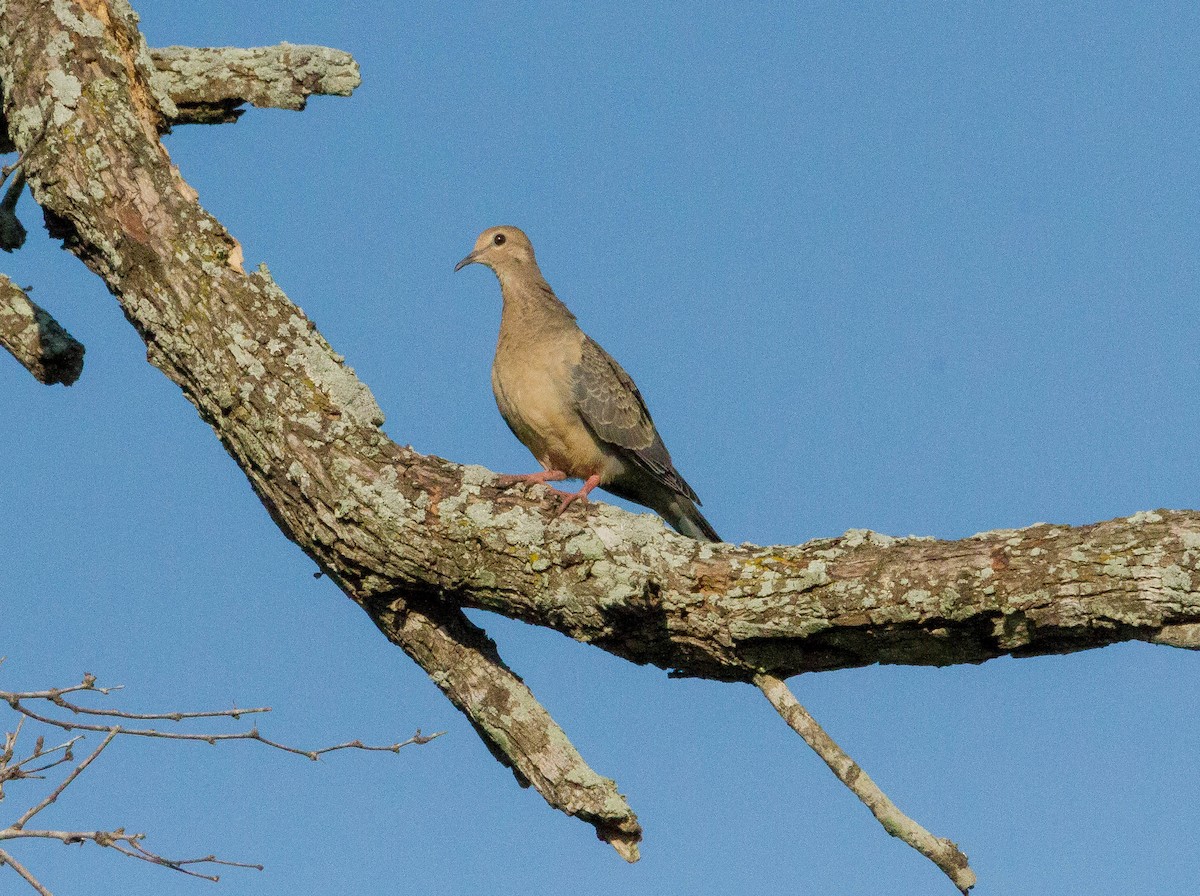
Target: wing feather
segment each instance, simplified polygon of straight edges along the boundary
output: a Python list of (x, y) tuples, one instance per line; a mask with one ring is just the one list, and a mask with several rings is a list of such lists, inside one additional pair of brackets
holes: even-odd
[(669, 454), (659, 435), (639, 390), (631, 377), (601, 346), (585, 335), (580, 362), (574, 372), (572, 387), (576, 407), (585, 423), (597, 438), (618, 449), (656, 479), (676, 492), (699, 503), (695, 493), (674, 468)]

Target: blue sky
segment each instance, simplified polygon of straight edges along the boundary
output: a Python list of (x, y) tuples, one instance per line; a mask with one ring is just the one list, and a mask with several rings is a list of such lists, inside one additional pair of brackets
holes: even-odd
[[(1042, 521), (1081, 524), (1157, 507), (1196, 507), (1200, 205), (1200, 11), (1190, 4), (663, 4), (355, 4), (345, 12), (317, 2), (138, 3), (151, 45), (318, 43), (353, 52), (365, 79), (352, 99), (316, 98), (304, 114), (250, 110), (236, 126), (178, 128), (166, 145), (203, 202), (312, 318), (378, 397), (392, 438), (426, 452), (511, 473), (535, 468), (496, 413), (487, 378), (500, 308), (496, 281), (479, 267), (451, 273), (483, 227), (510, 222), (530, 233), (546, 276), (586, 329), (636, 377), (674, 458), (728, 540), (787, 544), (856, 528), (951, 537)], [(418, 726), (448, 735), (397, 757), (341, 754), (315, 764), (244, 745), (116, 744), (45, 817), (59, 827), (128, 825), (161, 852), (263, 862), (265, 873), (229, 871), (217, 888), (97, 850), (18, 844), (17, 853), (58, 894), (533, 893), (575, 891), (653, 894), (954, 892), (932, 865), (888, 836), (750, 687), (667, 679), (551, 633), (475, 614), (596, 769), (618, 781), (646, 828), (642, 863), (627, 867), (590, 832), (519, 788), (426, 678), (276, 530), (237, 469), (175, 387), (146, 363), (144, 347), (100, 282), (46, 237), (27, 198), (21, 207), (31, 240), (2, 266), (89, 348), (78, 385), (47, 389), (0, 356), (5, 561), (0, 572), (9, 618), (3, 688), (73, 683), (85, 670), (126, 687), (125, 709), (274, 706), (263, 730), (300, 745), (404, 739)], [(798, 697), (904, 810), (969, 853), (983, 893), (1182, 893), (1199, 878), (1196, 658), (1184, 651), (1131, 644), (1077, 655), (942, 669), (870, 668), (793, 680)], [(9, 813), (28, 790), (7, 789)]]

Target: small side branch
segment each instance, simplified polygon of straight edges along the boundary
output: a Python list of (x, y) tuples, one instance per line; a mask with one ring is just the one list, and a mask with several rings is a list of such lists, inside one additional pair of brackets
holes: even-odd
[(41, 383), (71, 385), (80, 377), (85, 347), (76, 340), (44, 310), (30, 299), (22, 289), (0, 273), (0, 344)]
[(553, 808), (592, 824), (599, 838), (607, 842), (628, 862), (638, 861), (642, 827), (613, 780), (601, 776), (594, 771), (522, 680), (505, 665), (490, 638), (456, 609), (417, 608), (397, 601), (378, 615), (370, 613), (385, 634), (421, 666), (456, 707), (463, 711), (495, 757), (512, 770), (521, 786), (533, 786)]
[[(56, 840), (68, 846), (90, 842), (103, 847), (112, 848), (123, 855), (213, 882), (219, 882), (219, 875), (201, 873), (188, 867), (201, 864), (240, 868), (263, 871), (264, 865), (219, 859), (214, 855), (191, 859), (173, 859), (157, 854), (145, 847), (146, 833), (127, 833), (123, 828), (110, 831), (100, 830), (86, 831), (38, 830), (22, 830), (11, 827), (0, 831), (0, 841), (20, 838), (29, 839)], [(29, 882), (37, 888), (34, 877), (27, 871), (22, 872), (15, 860), (6, 852), (0, 849), (0, 855)]]
[(0, 865), (8, 865), (34, 889), (41, 896), (53, 896), (53, 894), (41, 884), (35, 876), (11, 855), (7, 851), (0, 849)]
[[(24, 244), (27, 234), (25, 229), (16, 216), (16, 206), (26, 183), (23, 171), (18, 167), (12, 181), (9, 185), (0, 204), (0, 250), (11, 252), (19, 248)], [(0, 174), (7, 176), (11, 168), (6, 167)], [(1, 184), (4, 178), (0, 178)]]
[(904, 841), (936, 864), (964, 895), (976, 884), (976, 877), (966, 857), (951, 840), (936, 837), (901, 811), (847, 753), (842, 750), (798, 701), (781, 679), (765, 673), (754, 675), (754, 682), (791, 728), (796, 731), (821, 758), (841, 781), (866, 805), (888, 833)]
[[(261, 736), (256, 728), (236, 733), (198, 733), (127, 727), (122, 723), (132, 720), (156, 720), (188, 724), (199, 720), (240, 719), (242, 715), (269, 712), (266, 707), (189, 712), (136, 713), (118, 709), (82, 706), (66, 697), (86, 692), (107, 696), (121, 687), (100, 687), (90, 673), (78, 685), (27, 691), (0, 691), (0, 704), (5, 703), (18, 715), (15, 727), (5, 735), (0, 751), (0, 799), (5, 786), (47, 777), (43, 773), (66, 763), (75, 763), (60, 781), (4, 828), (0, 828), (0, 842), (23, 839), (55, 840), (65, 844), (94, 843), (138, 860), (211, 881), (219, 880), (216, 874), (205, 873), (209, 865), (263, 870), (261, 865), (223, 860), (213, 855), (191, 859), (171, 859), (151, 851), (145, 845), (146, 833), (127, 833), (124, 827), (113, 830), (56, 830), (31, 828), (29, 824), (63, 794), (118, 736), (143, 736), (214, 743), (226, 740), (254, 740), (275, 749), (316, 760), (326, 753), (349, 749), (396, 752), (406, 745), (427, 743), (441, 734), (422, 735), (420, 729), (406, 741), (384, 746), (370, 746), (356, 740), (316, 749), (304, 749), (283, 744)], [(105, 738), (81, 761), (77, 762), (72, 752), (82, 735), (47, 748), (45, 735), (38, 735), (29, 754), (18, 760), (18, 741), (27, 730), (26, 721), (69, 731), (103, 732)], [(34, 875), (5, 850), (0, 850), (0, 865), (7, 864), (40, 894), (48, 892)], [(102, 724), (55, 717), (65, 711), (76, 717), (104, 719)], [(32, 710), (28, 704), (35, 704), (42, 712)]]
[(27, 823), (37, 814), (55, 802), (63, 792), (105, 749), (120, 732), (120, 728), (115, 726), (110, 728), (107, 735), (97, 748), (73, 769), (54, 790), (42, 800), (27, 810), (8, 830), (17, 832), (14, 836), (19, 836)]
[(151, 50), (151, 58), (166, 91), (179, 113), (170, 117), (169, 124), (199, 123), (214, 124), (236, 121), (243, 111), (239, 107), (247, 103), (256, 107), (303, 110), (310, 95), (348, 96), (362, 83), (358, 67), (351, 54), (325, 47), (283, 43), (276, 46), (251, 48), (208, 48), (170, 47)]
[[(133, 728), (118, 724), (99, 724), (56, 718), (30, 708), (27, 703), (41, 701), (69, 711), (74, 715), (85, 715), (117, 720), (164, 720), (176, 722), (218, 718), (239, 719), (244, 715), (270, 712), (269, 707), (245, 708), (193, 712), (131, 713), (117, 709), (85, 707), (66, 700), (63, 695), (81, 692), (92, 692), (108, 696), (112, 691), (121, 690), (120, 686), (99, 687), (94, 676), (86, 674), (80, 684), (68, 687), (26, 692), (0, 691), (0, 699), (25, 718), (67, 731), (114, 732), (121, 735), (204, 742), (211, 744), (223, 741), (242, 740), (256, 741), (274, 749), (316, 760), (326, 753), (351, 749), (369, 752), (397, 752), (407, 745), (424, 745), (445, 732), (423, 735), (420, 729), (405, 741), (384, 745), (367, 745), (358, 739), (316, 749), (299, 748), (274, 741), (262, 735), (256, 726), (244, 731), (223, 733), (167, 731), (155, 728)], [(43, 756), (45, 751), (38, 749), (34, 756)]]

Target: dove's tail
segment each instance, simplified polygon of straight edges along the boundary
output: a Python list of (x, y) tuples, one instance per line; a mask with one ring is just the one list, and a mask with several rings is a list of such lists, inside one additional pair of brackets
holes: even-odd
[(681, 534), (700, 541), (721, 542), (722, 540), (715, 530), (699, 510), (694, 502), (682, 495), (674, 494), (669, 501), (657, 509), (666, 521)]
[(720, 543), (722, 539), (698, 509), (696, 501), (680, 490), (694, 494), (672, 468), (673, 481), (667, 484), (660, 475), (652, 476), (634, 466), (637, 474), (606, 483), (601, 487), (617, 496), (649, 508), (657, 513), (680, 534), (701, 541)]

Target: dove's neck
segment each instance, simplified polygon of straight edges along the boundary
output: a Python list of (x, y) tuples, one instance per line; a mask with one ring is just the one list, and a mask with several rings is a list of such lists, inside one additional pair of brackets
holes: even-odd
[(508, 271), (496, 271), (500, 282), (503, 304), (499, 337), (501, 342), (537, 339), (566, 331), (574, 331), (578, 329), (575, 317), (557, 297), (535, 266), (532, 270)]

